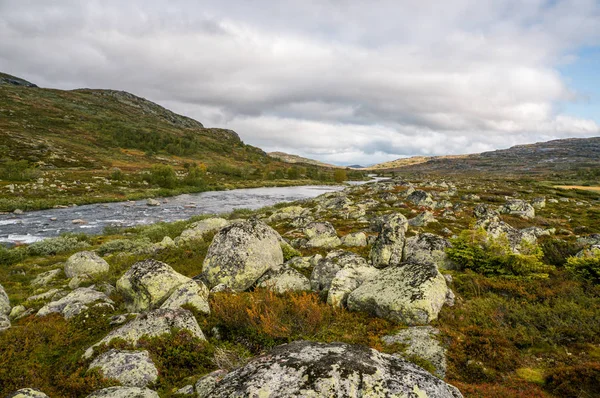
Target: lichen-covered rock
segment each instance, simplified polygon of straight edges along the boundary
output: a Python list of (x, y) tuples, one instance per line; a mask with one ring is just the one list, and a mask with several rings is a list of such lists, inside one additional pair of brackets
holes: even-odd
[(445, 278), (440, 274), (434, 264), (404, 263), (398, 266), (392, 266), (385, 269), (379, 274), (377, 278), (366, 281), (348, 296), (347, 303), (349, 309), (357, 311), (363, 311), (379, 317), (410, 325), (421, 324), (427, 324), (436, 318), (444, 303), (453, 304), (454, 295), (447, 286)]
[(523, 200), (515, 199), (510, 199), (500, 208), (500, 212), (519, 216), (526, 219), (530, 219), (535, 217), (535, 210), (533, 206)]
[(208, 301), (209, 293), (209, 289), (201, 281), (191, 280), (192, 279), (176, 288), (160, 307), (174, 309), (182, 307), (184, 305), (190, 305), (201, 313), (208, 314), (210, 313), (210, 309)]
[(30, 388), (23, 388), (7, 396), (7, 398), (48, 398), (50, 397), (38, 389)]
[(5, 314), (1, 313), (0, 314), (0, 332), (9, 329), (11, 326), (11, 324), (9, 316)]
[(303, 275), (291, 267), (286, 265), (281, 265), (268, 270), (257, 282), (257, 287), (265, 288), (279, 293), (299, 291), (309, 291), (311, 287), (310, 281)]
[(498, 216), (499, 212), (495, 209), (489, 205), (485, 204), (478, 204), (474, 209), (474, 213), (475, 217), (479, 220), (489, 220), (494, 218)]
[(64, 268), (65, 275), (69, 278), (77, 277), (81, 279), (92, 277), (109, 271), (109, 264), (96, 253), (89, 251), (84, 251), (76, 253), (69, 257), (65, 263)]
[(354, 253), (341, 250), (336, 250), (330, 252), (316, 264), (312, 271), (310, 280), (311, 284), (311, 290), (322, 293), (323, 297), (326, 297), (329, 291), (332, 281), (337, 273), (341, 270), (347, 267), (357, 268), (362, 266), (366, 267), (368, 265), (365, 259)]
[(319, 254), (314, 255), (309, 257), (295, 257), (287, 261), (285, 264), (292, 267), (296, 269), (308, 269), (315, 266), (323, 257), (323, 256)]
[(10, 301), (8, 296), (5, 290), (1, 284), (0, 286), (0, 314), (4, 314), (7, 315), (10, 313), (11, 309)]
[(408, 361), (362, 346), (339, 343), (328, 344), (304, 341), (297, 341), (292, 343), (276, 347), (266, 354), (252, 360), (243, 367), (232, 371), (220, 380), (205, 397), (217, 398), (248, 397), (281, 398), (304, 397), (356, 398), (360, 397), (453, 398), (463, 397), (457, 389)]
[(203, 340), (205, 339), (204, 335), (192, 313), (184, 309), (162, 309), (162, 308), (138, 315), (135, 319), (112, 331), (100, 341), (88, 349), (84, 354), (84, 358), (90, 358), (93, 354), (93, 348), (104, 343), (109, 344), (114, 338), (119, 338), (135, 345), (142, 336), (154, 337), (170, 333), (175, 328), (188, 331), (194, 336)]
[(378, 268), (383, 268), (392, 265), (396, 265), (402, 263), (402, 255), (405, 242), (405, 235), (408, 228), (408, 221), (402, 214), (396, 213), (384, 217), (381, 221), (379, 234), (370, 252), (370, 259), (373, 265)]
[(331, 282), (327, 297), (327, 303), (335, 307), (345, 307), (348, 295), (366, 281), (377, 277), (380, 271), (376, 268), (369, 264), (359, 265), (353, 264), (344, 268), (337, 272)]
[(135, 263), (116, 283), (117, 290), (123, 294), (126, 300), (126, 306), (129, 311), (133, 312), (144, 311), (158, 306), (180, 286), (185, 283), (190, 281), (190, 278), (178, 273), (170, 266), (162, 262), (151, 259)]
[(429, 233), (424, 233), (406, 239), (403, 257), (405, 262), (428, 263), (434, 264), (440, 269), (453, 269), (454, 265), (448, 257), (445, 250), (451, 246), (450, 242), (446, 239), (437, 235)]
[(184, 230), (176, 240), (178, 244), (181, 242), (187, 242), (195, 240), (202, 240), (204, 235), (210, 232), (216, 232), (229, 224), (228, 220), (222, 218), (214, 217), (215, 218), (210, 218), (193, 223), (188, 229)]
[(300, 217), (301, 217), (307, 213), (307, 210), (299, 206), (290, 206), (279, 209), (271, 215), (268, 219), (269, 222), (278, 222), (278, 221), (294, 219)]
[(219, 369), (208, 374), (199, 379), (196, 383), (194, 387), (198, 398), (210, 398), (211, 391), (215, 388), (216, 384), (224, 378), (227, 374), (227, 370)]
[(407, 200), (417, 206), (432, 208), (435, 208), (436, 203), (432, 197), (429, 193), (422, 190), (416, 190), (406, 197)]
[(91, 306), (111, 306), (115, 303), (107, 297), (104, 293), (97, 291), (92, 288), (79, 288), (56, 301), (51, 302), (42, 307), (37, 313), (36, 316), (45, 316), (54, 313), (59, 313), (67, 319), (69, 319), (85, 311)]
[(438, 222), (433, 213), (429, 211), (426, 211), (421, 213), (415, 217), (409, 220), (408, 222), (410, 226), (418, 227), (425, 226), (430, 223), (437, 222)]
[(159, 395), (154, 391), (147, 388), (133, 387), (109, 387), (96, 391), (86, 397), (89, 398), (159, 398)]
[(442, 379), (445, 377), (447, 367), (446, 358), (446, 349), (440, 342), (438, 337), (440, 333), (439, 330), (430, 326), (417, 326), (404, 329), (395, 334), (382, 337), (382, 339), (387, 345), (400, 344), (406, 347), (402, 354), (405, 358), (417, 357), (430, 363), (435, 369), (435, 374)]
[(537, 238), (534, 234), (528, 233), (523, 234), (520, 230), (514, 228), (503, 221), (492, 221), (485, 227), (488, 237), (495, 239), (507, 239), (510, 248), (514, 253), (519, 253), (523, 241), (533, 244), (537, 242)]
[(539, 198), (534, 198), (532, 201), (532, 206), (536, 209), (541, 209), (546, 207), (546, 198), (544, 197), (537, 197)]
[(158, 377), (158, 371), (152, 360), (150, 359), (148, 351), (128, 351), (112, 349), (100, 355), (89, 365), (89, 370), (97, 368), (102, 371), (104, 377), (118, 380), (123, 386), (140, 387), (146, 387), (147, 385), (156, 381)]
[(280, 244), (281, 238), (277, 232), (260, 220), (253, 219), (246, 221), (236, 222), (220, 230), (215, 236), (209, 248), (203, 264), (202, 276), (211, 288), (219, 284), (224, 284), (235, 291), (244, 291), (253, 285), (268, 269), (283, 263), (283, 252)]
[(342, 245), (349, 247), (362, 247), (367, 246), (367, 237), (365, 233), (363, 232), (354, 232), (356, 233), (352, 233), (345, 235), (342, 239)]
[(152, 198), (148, 198), (146, 201), (146, 205), (148, 206), (155, 207), (160, 206), (160, 202), (157, 200)]
[(341, 241), (337, 235), (334, 227), (328, 222), (314, 222), (309, 224), (305, 227), (303, 232), (307, 236), (308, 240), (305, 244), (306, 247), (321, 248), (334, 248), (340, 245)]
[(62, 272), (62, 269), (56, 269), (38, 274), (30, 284), (35, 287), (41, 287), (45, 286), (49, 284), (59, 277)]

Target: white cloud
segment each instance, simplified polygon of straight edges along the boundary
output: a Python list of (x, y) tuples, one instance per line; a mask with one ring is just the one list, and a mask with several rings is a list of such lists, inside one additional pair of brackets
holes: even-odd
[(372, 163), (409, 155), (475, 152), (550, 138), (599, 135), (600, 127), (594, 122), (559, 113), (560, 104), (579, 98), (556, 69), (557, 65), (568, 62), (578, 47), (600, 39), (600, 7), (594, 0), (544, 1), (455, 0), (446, 2), (377, 0), (367, 3), (354, 0), (314, 2), (285, 0), (275, 3), (266, 0), (205, 2), (201, 5), (192, 1), (92, 1), (88, 2), (6, 0), (0, 3), (0, 68), (45, 86), (65, 88), (88, 87), (124, 89), (196, 118), (207, 125), (234, 128), (244, 140), (269, 150), (282, 150), (334, 162), (349, 163)]

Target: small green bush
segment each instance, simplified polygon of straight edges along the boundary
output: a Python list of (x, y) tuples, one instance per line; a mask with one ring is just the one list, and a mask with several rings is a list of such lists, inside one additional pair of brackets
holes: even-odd
[(281, 244), (281, 248), (283, 253), (284, 261), (285, 262), (295, 257), (301, 256), (301, 253), (288, 244)]
[(142, 254), (146, 253), (150, 250), (152, 245), (149, 238), (143, 238), (141, 239), (132, 240), (126, 239), (118, 239), (106, 242), (100, 246), (97, 250), (98, 254), (102, 256), (113, 253), (118, 252), (123, 252), (137, 254)]
[(77, 236), (66, 235), (54, 238), (50, 238), (30, 244), (28, 248), (28, 254), (34, 256), (41, 256), (54, 255), (71, 252), (72, 251), (82, 250), (87, 248), (91, 245)]
[(567, 260), (566, 269), (575, 276), (583, 280), (596, 284), (600, 284), (600, 249), (594, 249), (594, 250), (587, 252), (581, 257), (569, 257)]
[(11, 265), (19, 262), (23, 260), (26, 256), (26, 251), (20, 248), (14, 248), (10, 249), (0, 245), (0, 265)]
[(179, 182), (177, 176), (172, 166), (166, 165), (153, 165), (149, 173), (144, 177), (146, 181), (151, 184), (156, 185), (162, 188), (172, 189), (176, 187)]
[(27, 160), (20, 160), (18, 161), (8, 160), (0, 163), (0, 179), (12, 181), (26, 181), (34, 179), (39, 176), (39, 170), (38, 170), (31, 166)]

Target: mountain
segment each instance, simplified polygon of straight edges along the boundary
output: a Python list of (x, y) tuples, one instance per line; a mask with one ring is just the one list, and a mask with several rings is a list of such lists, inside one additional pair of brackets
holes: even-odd
[(100, 202), (204, 190), (273, 185), (296, 185), (308, 180), (333, 181), (333, 171), (322, 168), (331, 166), (314, 162), (305, 175), (287, 172), (291, 165), (267, 155), (260, 149), (244, 143), (234, 131), (218, 128), (208, 128), (198, 121), (176, 113), (148, 100), (124, 91), (93, 89), (62, 90), (41, 88), (23, 79), (0, 73), (0, 212), (17, 208), (34, 209), (59, 204)]
[(402, 159), (373, 166), (372, 169), (381, 169), (411, 173), (454, 174), (465, 174), (469, 175), (478, 174), (509, 176), (554, 176), (558, 177), (579, 176), (583, 173), (600, 169), (600, 136), (590, 138), (579, 138), (563, 139), (524, 145), (520, 145), (505, 149), (468, 155), (429, 157), (417, 157)]
[(269, 152), (268, 155), (269, 156), (287, 163), (294, 164), (298, 164), (313, 165), (322, 167), (333, 168), (340, 168), (340, 166), (329, 164), (315, 160), (295, 155), (282, 152)]

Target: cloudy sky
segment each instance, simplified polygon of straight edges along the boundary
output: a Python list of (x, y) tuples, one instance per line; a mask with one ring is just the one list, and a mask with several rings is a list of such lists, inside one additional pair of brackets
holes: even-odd
[(471, 153), (563, 137), (600, 136), (600, 0), (447, 0), (443, 1), (383, 0), (216, 0), (212, 1), (104, 0), (0, 0), (0, 69), (46, 87), (69, 89), (84, 87), (121, 89), (137, 94), (211, 126), (235, 129), (244, 141), (269, 151), (280, 150), (339, 164), (370, 164), (406, 156)]

